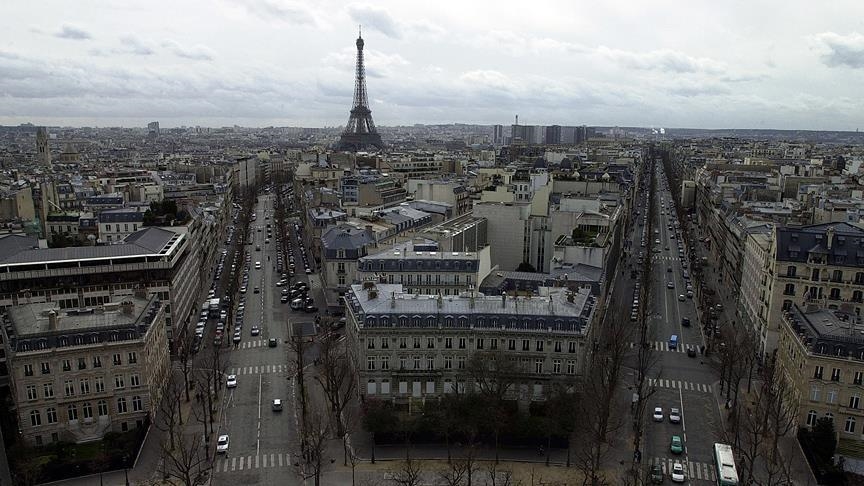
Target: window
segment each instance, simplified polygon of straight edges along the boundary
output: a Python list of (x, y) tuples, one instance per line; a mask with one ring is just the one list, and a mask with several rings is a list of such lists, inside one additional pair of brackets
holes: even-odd
[(829, 390), (828, 389), (826, 402), (830, 404), (833, 404), (837, 402), (837, 394), (838, 394), (837, 390)]
[(815, 369), (814, 374), (814, 378), (817, 379), (822, 379), (824, 370), (823, 366), (816, 366)]
[(839, 300), (840, 298), (840, 289), (836, 288), (831, 288), (830, 291), (829, 299), (834, 300)]
[(137, 363), (137, 353), (135, 352), (129, 352), (128, 355), (128, 363), (133, 364)]
[(864, 298), (864, 294), (862, 294), (862, 291), (858, 290), (854, 291), (853, 290), (852, 301), (854, 302), (861, 303)]
[(561, 360), (559, 359), (554, 359), (552, 363), (553, 363), (553, 367), (552, 372), (555, 374), (560, 374), (561, 372)]
[(41, 425), (41, 415), (39, 410), (31, 410), (30, 413), (31, 426), (36, 427)]
[(465, 369), (465, 357), (463, 356), (459, 356), (457, 359), (457, 365), (458, 369)]
[(44, 398), (48, 399), (49, 398), (53, 398), (54, 394), (53, 389), (53, 383), (49, 382), (43, 384), (43, 390)]
[(566, 367), (567, 365), (567, 374), (572, 375), (576, 374), (576, 361), (574, 360), (567, 360)]
[(127, 411), (127, 405), (125, 397), (119, 397), (117, 400), (117, 412), (120, 413), (126, 413)]
[(568, 353), (576, 353), (576, 342), (574, 341), (569, 341), (568, 344)]
[(452, 337), (445, 337), (445, 348), (448, 349), (452, 349)]
[(832, 273), (832, 281), (835, 282), (842, 282), (842, 271), (840, 270), (834, 270)]
[(115, 375), (115, 389), (121, 389), (125, 387), (125, 384), (123, 375)]
[(140, 386), (140, 380), (139, 375), (135, 374), (131, 374), (133, 375), (130, 375), (130, 386), (132, 387), (136, 387)]
[(91, 402), (87, 402), (82, 405), (82, 411), (83, 417), (85, 420), (93, 418), (93, 414)]
[(482, 338), (477, 338), (476, 341), (476, 349), (480, 350), (484, 349), (484, 339)]
[(400, 337), (399, 340), (399, 345), (400, 349), (404, 349), (407, 348), (407, 338), (405, 337)]
[(535, 359), (535, 373), (540, 374), (544, 373), (543, 372), (543, 359)]
[(421, 357), (419, 356), (414, 356), (413, 359), (413, 369), (418, 370), (421, 368)]
[(427, 339), (427, 348), (430, 349), (434, 349), (435, 345), (434, 344), (434, 338), (430, 337), (428, 338)]
[(94, 356), (92, 360), (93, 362), (93, 367), (96, 368), (100, 368), (102, 367), (101, 358), (100, 356)]
[(337, 280), (337, 285), (341, 287), (346, 285), (346, 279), (345, 275), (338, 275)]
[(445, 356), (444, 359), (444, 369), (448, 370), (453, 368), (452, 367), (452, 356)]
[(844, 430), (847, 433), (853, 433), (855, 432), (855, 428), (856, 422), (855, 418), (850, 416), (846, 419), (845, 423)]
[(64, 359), (62, 362), (62, 370), (65, 371), (71, 371), (71, 361), (67, 359)]
[(460, 337), (459, 340), (459, 349), (466, 349), (466, 338), (464, 337)]
[(88, 378), (83, 378), (79, 380), (79, 386), (81, 394), (89, 394), (90, 392), (90, 383)]
[(138, 412), (143, 410), (143, 405), (142, 400), (140, 396), (133, 396), (132, 400), (133, 410), (134, 411)]
[(368, 356), (367, 359), (367, 370), (375, 370), (375, 365), (376, 357), (374, 356)]
[(427, 359), (427, 370), (434, 370), (434, 357), (430, 356), (428, 356)]
[(857, 394), (853, 394), (849, 399), (849, 408), (855, 409), (859, 409), (860, 396)]
[(562, 341), (554, 341), (554, 352), (556, 352), (560, 353), (562, 350)]
[(57, 416), (56, 409), (53, 407), (49, 407), (46, 411), (46, 420), (48, 424), (53, 424), (57, 422)]
[(384, 370), (389, 370), (389, 356), (382, 356), (381, 359), (381, 369)]
[(97, 403), (97, 407), (98, 415), (101, 416), (107, 416), (108, 414), (108, 410), (107, 401), (105, 400), (99, 400)]
[(367, 349), (375, 349), (375, 338), (371, 337), (370, 336), (367, 340)]
[(86, 368), (86, 358), (85, 358), (82, 357), (78, 359), (78, 369), (81, 370), (87, 369)]
[(74, 384), (72, 380), (66, 380), (64, 383), (64, 396), (69, 397), (69, 396), (73, 396), (75, 395), (75, 391)]
[(121, 365), (121, 359), (120, 354), (113, 354), (112, 358), (114, 366), (115, 365)]
[(50, 374), (50, 365), (48, 362), (44, 362), (40, 364), (41, 372), (43, 374)]
[(67, 412), (68, 420), (70, 421), (74, 421), (78, 419), (78, 414), (77, 405), (73, 404), (69, 404), (67, 407)]
[(33, 368), (31, 364), (25, 364), (24, 367), (24, 375), (27, 376), (33, 376)]
[(789, 277), (794, 277), (796, 276), (797, 268), (794, 266), (788, 266), (786, 276)]
[(381, 339), (381, 348), (384, 349), (389, 349), (389, 339), (385, 337)]
[(96, 377), (94, 381), (95, 388), (95, 392), (98, 393), (103, 393), (105, 390), (104, 380), (103, 377)]
[(419, 337), (414, 337), (413, 340), (413, 348), (415, 349), (419, 349), (421, 346), (421, 338)]
[(786, 284), (785, 285), (783, 294), (786, 295), (795, 295), (795, 285), (790, 283)]
[(864, 381), (864, 373), (857, 371), (854, 375), (854, 381), (853, 381), (855, 385), (862, 385), (862, 381)]
[(809, 426), (815, 426), (817, 419), (817, 412), (814, 410), (810, 410), (807, 415), (806, 424)]
[(516, 349), (516, 343), (515, 339), (508, 339), (508, 350), (515, 351)]
[(404, 356), (399, 356), (399, 369), (403, 370), (406, 369), (407, 365), (407, 358)]
[(38, 399), (37, 390), (36, 386), (34, 385), (27, 385), (26, 388), (27, 399), (30, 400), (36, 400)]
[(490, 349), (493, 350), (497, 350), (498, 348), (498, 339), (496, 338), (490, 338)]
[(832, 368), (831, 381), (840, 381), (840, 369), (838, 368)]
[(544, 349), (544, 341), (542, 340), (537, 340), (536, 343), (536, 351), (543, 351)]
[(820, 399), (820, 388), (817, 386), (811, 386), (810, 396), (810, 400), (813, 401), (818, 402)]

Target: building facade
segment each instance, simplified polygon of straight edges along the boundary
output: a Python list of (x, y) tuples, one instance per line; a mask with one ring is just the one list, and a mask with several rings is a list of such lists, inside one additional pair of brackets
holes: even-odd
[(554, 292), (551, 296), (513, 299), (506, 296), (487, 297), (471, 294), (447, 297), (405, 293), (402, 285), (365, 283), (352, 286), (346, 295), (347, 337), (349, 349), (357, 366), (360, 395), (410, 403), (438, 397), (456, 391), (472, 391), (475, 385), (468, 377), (467, 367), (474, 353), (493, 353), (511, 361), (520, 376), (514, 380), (509, 397), (524, 403), (545, 398), (550, 382), (570, 379), (575, 375), (586, 355), (585, 343), (594, 314), (595, 300), (586, 292)]
[(30, 304), (8, 309), (2, 332), (10, 372), (10, 388), (15, 405), (21, 435), (26, 443), (36, 446), (60, 441), (85, 442), (101, 439), (107, 432), (124, 432), (134, 427), (144, 427), (158, 406), (171, 368), (164, 322), (164, 305), (154, 296), (146, 300), (144, 293), (118, 302), (107, 302), (101, 305), (84, 309), (62, 309), (55, 303)]

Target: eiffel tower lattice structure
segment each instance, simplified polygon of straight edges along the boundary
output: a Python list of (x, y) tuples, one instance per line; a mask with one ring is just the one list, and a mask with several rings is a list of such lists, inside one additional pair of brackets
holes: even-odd
[(360, 34), (356, 42), (357, 50), (355, 83), (353, 103), (348, 122), (337, 146), (337, 150), (354, 152), (371, 148), (378, 149), (383, 148), (382, 140), (374, 124), (368, 104), (363, 53), (364, 42)]

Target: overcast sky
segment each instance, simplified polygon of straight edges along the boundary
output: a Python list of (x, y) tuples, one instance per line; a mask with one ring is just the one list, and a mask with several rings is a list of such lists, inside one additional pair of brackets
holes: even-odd
[(82, 126), (140, 126), (157, 119), (162, 125), (333, 126), (345, 124), (352, 100), (357, 26), (363, 24), (370, 105), (376, 124), (453, 123), (510, 124), (517, 113), (522, 123), (714, 128), (760, 128), (854, 130), (864, 125), (864, 1), (652, 0), (475, 1), (471, 0), (343, 2), (339, 1), (231, 0), (66, 1), (2, 0), (0, 6), (0, 124), (31, 123)]

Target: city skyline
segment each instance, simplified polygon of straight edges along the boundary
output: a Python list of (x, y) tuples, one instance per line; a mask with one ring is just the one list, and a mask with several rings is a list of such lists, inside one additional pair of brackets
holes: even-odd
[(864, 7), (849, 1), (809, 9), (804, 2), (786, 3), (781, 11), (768, 5), (748, 5), (747, 10), (703, 2), (605, 2), (601, 4), (550, 2), (528, 9), (494, 3), (437, 2), (434, 6), (403, 5), (397, 2), (288, 2), (268, 0), (237, 2), (188, 2), (178, 6), (157, 2), (125, 4), (95, 3), (70, 11), (57, 1), (36, 5), (12, 1), (0, 7), (8, 26), (0, 41), (0, 125), (27, 123), (68, 126), (140, 126), (157, 119), (165, 126), (342, 126), (351, 106), (357, 26), (363, 24), (370, 107), (379, 126), (447, 123), (510, 124), (517, 112), (523, 124), (854, 130), (864, 125), (862, 100), (856, 96), (864, 73), (864, 39), (859, 21)]

